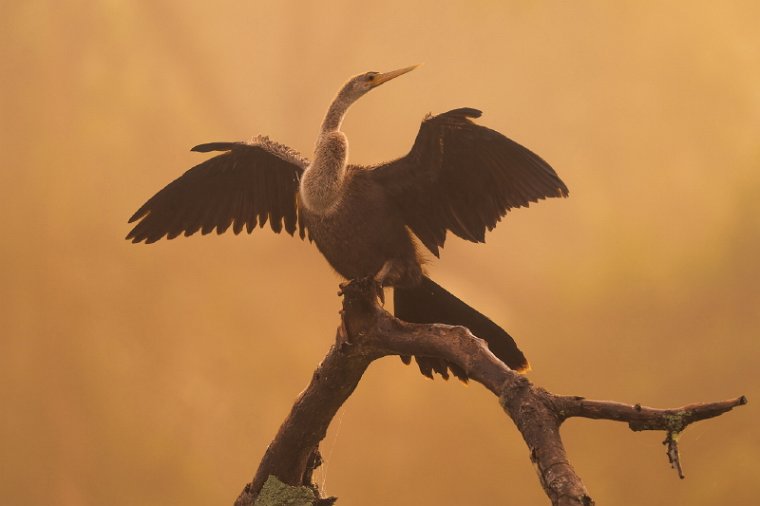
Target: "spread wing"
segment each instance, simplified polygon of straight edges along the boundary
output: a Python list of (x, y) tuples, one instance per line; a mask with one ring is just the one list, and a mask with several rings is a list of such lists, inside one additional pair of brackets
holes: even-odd
[(130, 223), (140, 220), (126, 237), (136, 243), (143, 241), (152, 243), (166, 236), (169, 240), (181, 234), (189, 236), (200, 230), (204, 235), (215, 229), (220, 235), (231, 226), (236, 235), (245, 228), (250, 234), (256, 226), (263, 227), (268, 220), (275, 233), (284, 229), (291, 235), (295, 233), (297, 222), (296, 196), (300, 178), (309, 162), (294, 150), (263, 137), (258, 137), (250, 142), (221, 142), (198, 145), (191, 150), (201, 152), (226, 151), (197, 165), (169, 184), (140, 207), (129, 220)]
[(482, 112), (469, 108), (461, 108), (424, 119), (410, 153), (404, 157), (367, 170), (366, 174), (384, 187), (399, 208), (408, 226), (429, 250), (437, 256), (439, 247), (443, 246), (447, 229), (465, 239), (475, 242), (484, 242), (486, 230), (492, 230), (511, 208), (524, 207), (543, 198), (568, 196), (568, 189), (550, 165), (533, 152), (493, 130), (476, 124), (468, 118), (478, 118)]

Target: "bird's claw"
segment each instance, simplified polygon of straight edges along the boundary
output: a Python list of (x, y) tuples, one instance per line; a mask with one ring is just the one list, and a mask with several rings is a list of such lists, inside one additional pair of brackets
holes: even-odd
[(382, 306), (383, 305), (384, 307), (385, 302), (385, 298), (384, 287), (381, 281), (375, 279), (375, 282), (376, 294)]

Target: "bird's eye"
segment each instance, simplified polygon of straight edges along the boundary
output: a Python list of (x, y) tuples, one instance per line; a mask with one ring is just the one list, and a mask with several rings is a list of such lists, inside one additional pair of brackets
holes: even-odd
[(374, 73), (371, 73), (367, 75), (366, 78), (368, 81), (372, 81), (375, 77), (378, 74)]

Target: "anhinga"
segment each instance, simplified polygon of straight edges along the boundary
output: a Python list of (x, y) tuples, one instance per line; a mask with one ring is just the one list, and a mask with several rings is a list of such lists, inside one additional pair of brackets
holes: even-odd
[[(248, 142), (213, 142), (191, 148), (199, 152), (224, 151), (196, 166), (163, 188), (134, 213), (129, 222), (140, 220), (126, 237), (134, 242), (152, 243), (160, 239), (216, 231), (221, 234), (231, 227), (235, 234), (269, 223), (274, 232), (298, 233), (314, 242), (333, 268), (346, 279), (374, 276), (381, 286), (394, 286), (395, 314), (403, 320), (420, 323), (444, 323), (467, 326), (474, 334), (486, 340), (492, 352), (514, 370), (525, 370), (529, 364), (508, 333), (425, 276), (414, 236), (437, 257), (449, 231), (472, 242), (484, 242), (485, 236), (511, 208), (526, 206), (543, 198), (568, 196), (568, 189), (548, 163), (531, 151), (495, 131), (471, 122), (482, 113), (472, 108), (462, 108), (425, 118), (410, 152), (402, 158), (372, 166), (348, 165), (348, 140), (340, 128), (348, 107), (370, 90), (417, 67), (412, 66), (385, 73), (369, 72), (353, 77), (342, 87), (324, 117), (312, 162), (290, 148), (259, 135)], [(448, 378), (448, 370), (466, 381), (466, 372), (440, 359), (416, 357), (422, 374), (432, 377), (433, 370)]]

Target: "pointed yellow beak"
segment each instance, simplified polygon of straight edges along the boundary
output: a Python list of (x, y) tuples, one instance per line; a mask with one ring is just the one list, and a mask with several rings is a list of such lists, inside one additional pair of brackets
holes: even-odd
[(420, 64), (416, 64), (411, 66), (387, 72), (376, 75), (372, 81), (372, 86), (373, 88), (413, 70), (420, 66)]

